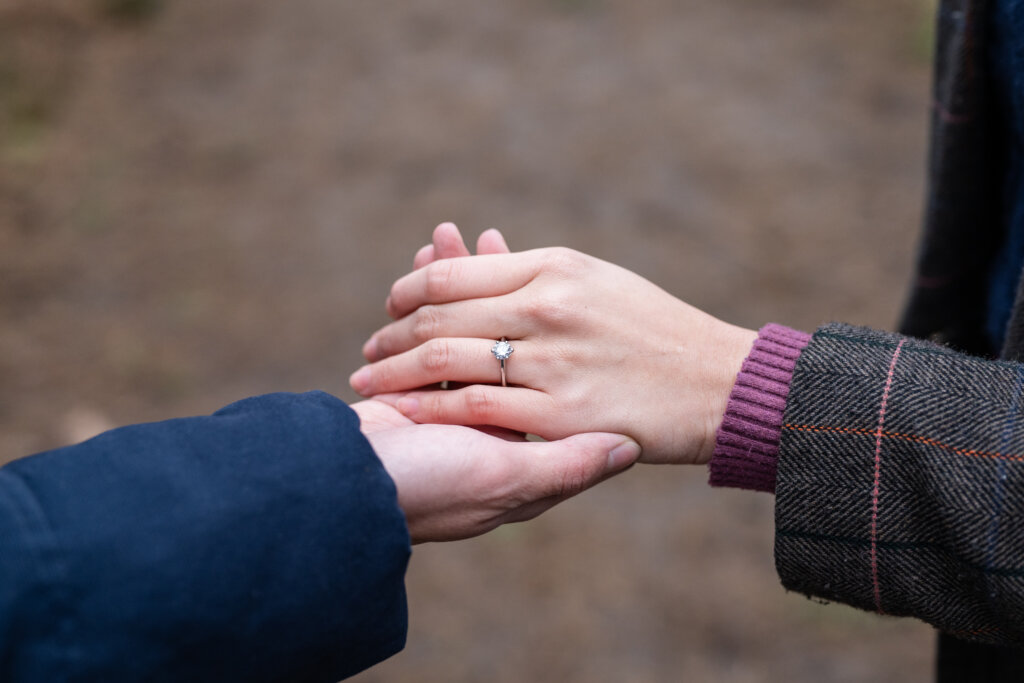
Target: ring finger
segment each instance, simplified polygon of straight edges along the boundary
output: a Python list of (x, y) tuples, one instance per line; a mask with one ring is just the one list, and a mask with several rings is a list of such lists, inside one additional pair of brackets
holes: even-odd
[(509, 311), (515, 311), (513, 300), (505, 297), (469, 300), (437, 305), (426, 305), (375, 332), (363, 347), (363, 356), (371, 362), (408, 351), (432, 339), (447, 337), (480, 337), (497, 339), (502, 335), (518, 338), (526, 337), (530, 331), (527, 322), (521, 317), (509, 315)]
[[(501, 362), (490, 352), (495, 341), (479, 338), (446, 338), (431, 339), (413, 349), (364, 366), (350, 377), (350, 384), (360, 395), (369, 396), (384, 393), (405, 391), (447, 380), (467, 384), (501, 384)], [(537, 362), (531, 362), (534, 356), (534, 347), (530, 342), (512, 340), (513, 353), (505, 362), (506, 377), (509, 385), (539, 388), (535, 383), (539, 379), (531, 369), (537, 369)]]

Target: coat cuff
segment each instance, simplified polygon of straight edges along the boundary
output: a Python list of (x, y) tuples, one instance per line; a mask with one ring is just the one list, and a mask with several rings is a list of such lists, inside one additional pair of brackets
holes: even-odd
[(796, 361), (812, 335), (777, 324), (768, 324), (759, 330), (759, 335), (743, 364), (729, 398), (726, 411), (717, 433), (712, 459), (709, 465), (711, 486), (738, 488), (770, 492), (775, 491), (778, 451), (784, 412)]

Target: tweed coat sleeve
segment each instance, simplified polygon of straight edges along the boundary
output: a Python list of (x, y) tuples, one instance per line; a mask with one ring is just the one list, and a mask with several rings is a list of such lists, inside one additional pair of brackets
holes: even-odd
[(929, 342), (833, 323), (818, 330), (797, 361), (784, 415), (776, 486), (776, 565), (783, 583), (789, 589), (884, 614), (915, 616), (961, 638), (1001, 644), (1024, 644), (1024, 420), (1020, 419), (1024, 390), (1024, 364), (973, 358)]

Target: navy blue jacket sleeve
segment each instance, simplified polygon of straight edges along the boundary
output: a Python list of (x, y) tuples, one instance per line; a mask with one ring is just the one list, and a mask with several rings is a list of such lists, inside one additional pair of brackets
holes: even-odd
[(81, 444), (18, 460), (0, 469), (0, 681), (336, 681), (382, 660), (404, 647), (406, 628), (404, 573), (410, 552), (408, 535), (392, 481), (359, 430), (357, 415), (341, 401), (324, 393), (267, 395), (238, 402), (212, 415), (116, 429)]

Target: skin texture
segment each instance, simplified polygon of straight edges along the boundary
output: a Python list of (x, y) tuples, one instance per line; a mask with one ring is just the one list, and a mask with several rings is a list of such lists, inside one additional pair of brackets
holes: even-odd
[[(395, 484), (413, 543), (455, 540), (483, 534), (502, 524), (531, 519), (560, 502), (631, 466), (640, 454), (639, 445), (624, 436), (607, 433), (587, 433), (548, 443), (527, 442), (523, 434), (505, 429), (425, 424), (418, 424), (394, 408), (402, 394), (391, 394), (352, 404), (361, 421), (361, 427)], [(435, 230), (433, 242), (417, 251), (413, 268), (421, 268), (436, 260), (469, 256), (469, 252), (455, 226), (447, 222)], [(491, 229), (482, 234), (477, 244), (479, 254), (509, 253), (501, 233)]]
[[(710, 460), (716, 434), (735, 378), (757, 332), (724, 323), (686, 304), (631, 271), (569, 249), (553, 248), (516, 253), (493, 253), (427, 262), (395, 283), (385, 306), (395, 321), (374, 334), (362, 350), (370, 364), (353, 373), (350, 384), (363, 396), (408, 391), (395, 405), (402, 414), (419, 423), (493, 425), (553, 440), (584, 432), (599, 431), (629, 435), (643, 447), (641, 461), (660, 463), (705, 463)], [(510, 387), (494, 386), (500, 379), (498, 364), (488, 349), (502, 335), (510, 339), (516, 351), (507, 362)], [(460, 385), (455, 391), (414, 391), (446, 380)]]
[(525, 521), (632, 465), (640, 451), (638, 444), (621, 435), (602, 433), (583, 434), (552, 442), (531, 442), (507, 434), (493, 435), (474, 428), (446, 425), (421, 425), (409, 420), (384, 400), (373, 399), (352, 404), (359, 415), (363, 431), (395, 483), (413, 543), (458, 540), (483, 534), (505, 523)]

